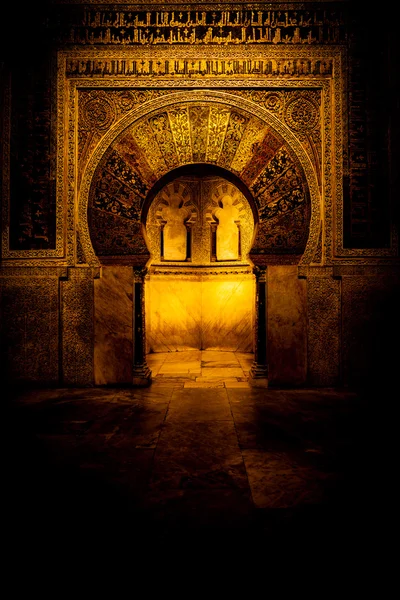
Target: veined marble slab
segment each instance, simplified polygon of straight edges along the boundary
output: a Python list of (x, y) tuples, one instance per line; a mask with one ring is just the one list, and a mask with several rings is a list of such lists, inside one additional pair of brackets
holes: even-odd
[(200, 374), (201, 370), (201, 366), (200, 361), (196, 361), (186, 362), (187, 361), (177, 362), (178, 361), (169, 362), (165, 361), (161, 366), (159, 370), (159, 374), (172, 373), (196, 373)]
[(169, 352), (201, 349), (201, 289), (199, 285), (194, 285), (192, 281), (164, 277), (160, 278), (152, 276), (146, 283), (145, 289), (146, 307), (146, 332), (148, 349), (153, 352)]
[(214, 277), (198, 275), (178, 277), (151, 275), (146, 284), (146, 325), (147, 347), (149, 352), (157, 352), (190, 351), (195, 349), (232, 351), (252, 352), (254, 343), (254, 323), (255, 291), (254, 276), (248, 273), (241, 275), (233, 274), (219, 275)]
[(254, 303), (254, 280), (246, 275), (242, 279), (236, 278), (232, 279), (228, 276), (217, 284), (212, 280), (203, 281), (202, 298), (202, 347), (206, 350), (218, 349), (228, 351), (252, 351), (253, 347)]
[(110, 266), (102, 268), (101, 277), (94, 281), (94, 298), (95, 309), (94, 313), (95, 325), (94, 367), (95, 385), (132, 383), (133, 373), (133, 342), (132, 338), (133, 310), (132, 302), (133, 286), (133, 274), (132, 267)]
[(268, 362), (269, 382), (278, 385), (282, 383), (296, 385), (304, 384), (306, 380), (307, 364), (307, 281), (298, 278), (297, 267), (292, 265), (272, 266), (268, 268), (268, 352), (269, 358)]
[(228, 382), (237, 382), (239, 378), (229, 377), (227, 378), (215, 376), (216, 377), (208, 376), (205, 377), (199, 376), (197, 377), (196, 378), (196, 383), (221, 383), (224, 385)]
[(216, 368), (202, 367), (201, 374), (203, 378), (209, 377), (216, 378), (214, 377), (227, 378), (240, 377), (244, 377), (243, 371), (240, 367), (236, 368), (222, 367), (224, 368)]
[(222, 381), (216, 381), (210, 380), (206, 382), (189, 381), (185, 381), (184, 386), (184, 388), (223, 388), (224, 386), (224, 382)]
[[(250, 353), (241, 353), (217, 351), (196, 351), (190, 352), (153, 353), (147, 356), (147, 361), (153, 372), (153, 381), (159, 381), (163, 379), (167, 381), (174, 380), (184, 380), (184, 387), (248, 387), (247, 380), (249, 370), (254, 360), (254, 355)], [(198, 360), (186, 360), (197, 356)], [(238, 383), (246, 384), (237, 386)]]
[(201, 350), (196, 350), (192, 351), (187, 351), (175, 352), (165, 353), (165, 362), (171, 363), (176, 362), (182, 363), (183, 362), (193, 362), (197, 361), (200, 365), (201, 358), (201, 354), (202, 356)]

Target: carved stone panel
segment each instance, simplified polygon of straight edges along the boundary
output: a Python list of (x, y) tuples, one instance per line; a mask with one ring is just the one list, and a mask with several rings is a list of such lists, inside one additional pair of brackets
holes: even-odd
[(1, 361), (4, 381), (8, 381), (20, 383), (57, 384), (59, 380), (59, 325), (58, 276), (14, 276), (3, 273), (0, 279), (0, 293)]
[(68, 270), (68, 278), (60, 282), (61, 290), (62, 348), (62, 380), (65, 385), (87, 386), (93, 384), (93, 356), (94, 340), (93, 317), (93, 281), (94, 273), (92, 268), (73, 268)]
[(308, 315), (308, 380), (311, 385), (320, 386), (334, 386), (340, 384), (340, 338), (341, 300), (340, 296), (341, 290), (341, 283), (339, 279), (335, 279), (329, 274), (324, 274), (322, 269), (318, 277), (319, 269), (312, 270), (316, 272), (307, 279)]

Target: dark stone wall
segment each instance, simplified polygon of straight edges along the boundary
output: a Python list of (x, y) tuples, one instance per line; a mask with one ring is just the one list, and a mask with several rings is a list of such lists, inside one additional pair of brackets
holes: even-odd
[(385, 19), (380, 27), (371, 17), (371, 12), (354, 6), (351, 2), (348, 23), (348, 98), (349, 102), (348, 123), (348, 140), (349, 156), (347, 173), (344, 178), (344, 247), (349, 248), (390, 248), (390, 222), (395, 216), (393, 210), (398, 181), (399, 148), (398, 133), (399, 118), (398, 113), (399, 106), (398, 43), (394, 37), (393, 25), (390, 19)]

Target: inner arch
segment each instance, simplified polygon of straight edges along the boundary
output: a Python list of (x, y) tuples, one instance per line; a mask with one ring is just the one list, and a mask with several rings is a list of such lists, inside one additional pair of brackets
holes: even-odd
[(237, 187), (248, 201), (252, 211), (255, 223), (258, 223), (258, 211), (253, 197), (248, 188), (238, 176), (230, 171), (218, 165), (202, 163), (193, 163), (180, 166), (168, 172), (157, 181), (149, 192), (143, 205), (142, 214), (142, 222), (145, 224), (149, 207), (157, 193), (166, 185), (179, 177), (184, 176), (202, 177), (207, 176), (218, 176), (225, 179)]
[(254, 216), (250, 204), (240, 189), (229, 179), (221, 176), (222, 170), (208, 165), (194, 165), (181, 169), (177, 169), (162, 180), (150, 194), (143, 213), (148, 247), (151, 254), (146, 282), (146, 346), (148, 354), (183, 351), (226, 351), (253, 354), (255, 281), (248, 255), (254, 238)]

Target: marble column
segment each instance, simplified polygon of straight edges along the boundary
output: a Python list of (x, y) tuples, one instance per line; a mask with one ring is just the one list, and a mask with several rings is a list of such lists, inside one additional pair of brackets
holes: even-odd
[(250, 372), (249, 383), (254, 386), (267, 387), (268, 385), (267, 345), (267, 279), (266, 277), (267, 267), (254, 267), (254, 271), (256, 278), (256, 294), (255, 329), (255, 341), (254, 362)]
[(146, 361), (145, 344), (145, 311), (144, 288), (144, 278), (148, 269), (140, 268), (134, 268), (133, 301), (133, 386), (148, 386), (151, 382), (151, 371), (148, 366)]

